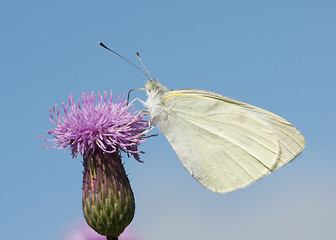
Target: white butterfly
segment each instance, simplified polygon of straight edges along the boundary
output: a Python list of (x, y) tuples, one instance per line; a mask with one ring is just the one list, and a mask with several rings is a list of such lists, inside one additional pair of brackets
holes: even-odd
[(224, 193), (234, 191), (244, 187), (254, 182), (289, 162), (301, 153), (305, 145), (305, 139), (297, 129), (286, 120), (272, 113), (257, 107), (222, 96), (208, 91), (192, 89), (175, 90), (171, 91), (156, 81), (149, 80), (145, 86), (148, 98), (145, 104), (149, 109), (151, 123), (159, 128), (168, 140), (184, 166), (194, 178), (207, 188), (218, 193)]
[(100, 42), (101, 46), (118, 55), (137, 68), (150, 79), (145, 86), (148, 98), (144, 104), (149, 110), (151, 123), (160, 129), (168, 140), (184, 166), (194, 178), (207, 188), (215, 192), (222, 193), (232, 192), (248, 185), (269, 174), (292, 160), (301, 153), (305, 145), (305, 139), (297, 129), (287, 121), (279, 116), (257, 107), (225, 97), (221, 95), (207, 91), (194, 89), (170, 90), (152, 79), (145, 66), (147, 74), (134, 64)]

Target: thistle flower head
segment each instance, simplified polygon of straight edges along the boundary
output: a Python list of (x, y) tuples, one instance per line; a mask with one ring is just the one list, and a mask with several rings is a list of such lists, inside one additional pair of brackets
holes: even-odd
[[(144, 121), (145, 114), (136, 112), (130, 105), (128, 105), (123, 96), (122, 100), (118, 99), (115, 104), (112, 102), (113, 98), (112, 90), (108, 99), (106, 92), (98, 93), (98, 96), (92, 92), (91, 94), (83, 93), (81, 98), (76, 104), (71, 93), (68, 100), (68, 105), (62, 104), (64, 114), (62, 115), (56, 104), (50, 111), (50, 121), (56, 126), (46, 132), (54, 138), (46, 141), (54, 141), (54, 146), (45, 148), (54, 148), (63, 149), (69, 146), (74, 158), (79, 154), (102, 153), (112, 153), (122, 151), (129, 153), (140, 162), (139, 155), (140, 151), (137, 147), (140, 143), (146, 141), (140, 135), (148, 125), (148, 121)], [(95, 104), (98, 97), (98, 104)]]
[[(88, 225), (98, 233), (107, 237), (107, 239), (118, 239), (118, 237), (130, 223), (134, 217), (135, 207), (135, 199), (127, 176), (121, 160), (121, 151), (127, 152), (140, 162), (139, 155), (138, 145), (145, 140), (140, 136), (148, 126), (148, 122), (142, 119), (146, 116), (140, 112), (134, 112), (134, 109), (122, 98), (113, 103), (112, 91), (108, 100), (106, 92), (97, 95), (92, 92), (91, 94), (83, 93), (82, 97), (76, 104), (71, 93), (67, 105), (62, 102), (63, 116), (56, 105), (50, 112), (50, 121), (56, 126), (46, 132), (54, 138), (46, 141), (54, 141), (54, 146), (46, 148), (56, 148), (63, 149), (69, 146), (74, 158), (79, 154), (83, 155), (83, 164), (84, 168), (83, 175), (82, 203), (83, 213), (85, 219)], [(98, 104), (95, 103), (98, 97)]]

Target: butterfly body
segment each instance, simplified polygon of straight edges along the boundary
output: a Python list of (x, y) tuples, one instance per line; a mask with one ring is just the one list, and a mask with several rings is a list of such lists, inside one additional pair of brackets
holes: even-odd
[(168, 111), (162, 106), (164, 102), (164, 97), (163, 99), (164, 94), (168, 92), (168, 88), (165, 87), (159, 83), (155, 81), (149, 81), (146, 85), (146, 90), (148, 97), (147, 101), (146, 102), (147, 107), (149, 110), (150, 114), (150, 118), (151, 124), (152, 124), (159, 127), (160, 123), (162, 124), (167, 117)]

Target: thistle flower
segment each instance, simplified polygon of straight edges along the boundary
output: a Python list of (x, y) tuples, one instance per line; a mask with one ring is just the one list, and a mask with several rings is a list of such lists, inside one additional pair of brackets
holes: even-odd
[(82, 98), (75, 104), (72, 93), (69, 97), (68, 105), (62, 104), (64, 114), (63, 116), (56, 106), (50, 111), (51, 121), (56, 127), (46, 132), (54, 138), (46, 141), (54, 141), (54, 146), (45, 148), (54, 148), (63, 149), (69, 146), (74, 158), (79, 154), (83, 155), (83, 164), (84, 168), (83, 177), (83, 184), (82, 201), (83, 213), (86, 221), (90, 227), (100, 234), (106, 236), (108, 240), (117, 239), (132, 220), (135, 212), (135, 202), (132, 190), (121, 160), (121, 151), (134, 156), (133, 157), (140, 162), (138, 145), (146, 140), (141, 137), (141, 133), (148, 127), (148, 122), (143, 120), (145, 114), (134, 112), (124, 99), (115, 103), (111, 102), (113, 98), (112, 91), (108, 100), (105, 92), (102, 94), (98, 93), (98, 104), (95, 106), (97, 95), (93, 94), (83, 93)]
[(44, 141), (54, 141), (54, 146), (44, 148), (53, 148), (64, 149), (70, 146), (73, 158), (79, 154), (100, 153), (113, 153), (121, 150), (133, 155), (136, 160), (140, 160), (139, 155), (140, 151), (136, 148), (140, 143), (146, 141), (138, 137), (148, 125), (148, 122), (143, 120), (144, 114), (135, 114), (138, 112), (131, 112), (135, 109), (130, 109), (131, 105), (127, 106), (124, 98), (119, 102), (119, 97), (115, 105), (112, 101), (113, 97), (111, 90), (109, 99), (107, 100), (106, 92), (98, 93), (98, 105), (95, 106), (97, 96), (92, 92), (91, 94), (83, 93), (80, 101), (76, 104), (73, 99), (73, 94), (71, 93), (68, 100), (69, 106), (62, 103), (64, 112), (64, 116), (62, 116), (56, 105), (50, 110), (50, 120), (56, 127), (46, 132), (55, 138)]

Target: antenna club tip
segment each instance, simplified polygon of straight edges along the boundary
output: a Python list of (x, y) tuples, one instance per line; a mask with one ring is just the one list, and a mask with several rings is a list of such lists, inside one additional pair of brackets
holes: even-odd
[(102, 47), (111, 51), (109, 48), (105, 46), (102, 42), (98, 42), (101, 47), (102, 45)]
[(139, 58), (140, 56), (139, 52), (136, 52), (136, 54)]

